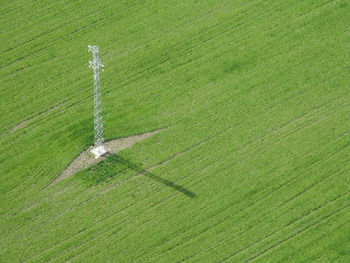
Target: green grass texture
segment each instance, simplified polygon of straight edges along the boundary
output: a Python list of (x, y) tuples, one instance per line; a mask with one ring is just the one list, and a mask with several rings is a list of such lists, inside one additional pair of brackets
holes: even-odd
[[(350, 3), (345, 0), (221, 0), (105, 0), (101, 1), (63, 0), (2, 0), (0, 7), (0, 221), (0, 262), (253, 262), (350, 262)], [(93, 143), (93, 74), (87, 63), (93, 58), (87, 47), (98, 44), (105, 68), (101, 75), (102, 106), (106, 141), (161, 129), (159, 133), (123, 151), (52, 186), (47, 187), (73, 160)]]

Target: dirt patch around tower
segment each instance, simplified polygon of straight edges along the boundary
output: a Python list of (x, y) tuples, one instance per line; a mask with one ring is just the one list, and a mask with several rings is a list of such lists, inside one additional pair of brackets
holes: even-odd
[(76, 173), (81, 170), (89, 167), (107, 158), (108, 155), (117, 153), (121, 151), (134, 145), (134, 144), (154, 135), (162, 130), (162, 129), (154, 131), (145, 133), (138, 135), (131, 136), (123, 138), (116, 139), (104, 142), (104, 145), (108, 152), (106, 155), (102, 156), (97, 159), (95, 159), (94, 155), (90, 152), (93, 147), (91, 147), (84, 151), (78, 156), (73, 161), (60, 175), (51, 182), (48, 186), (51, 186), (64, 179)]

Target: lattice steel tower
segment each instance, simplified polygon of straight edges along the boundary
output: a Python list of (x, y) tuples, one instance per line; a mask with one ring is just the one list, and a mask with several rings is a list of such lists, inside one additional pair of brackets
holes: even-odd
[(91, 151), (95, 156), (95, 158), (98, 158), (108, 152), (103, 145), (104, 141), (103, 136), (104, 132), (101, 113), (102, 111), (101, 105), (100, 84), (100, 80), (99, 71), (100, 67), (104, 67), (100, 59), (99, 54), (99, 50), (98, 46), (88, 45), (88, 49), (93, 55), (93, 60), (89, 62), (89, 67), (93, 69), (94, 75), (94, 147)]

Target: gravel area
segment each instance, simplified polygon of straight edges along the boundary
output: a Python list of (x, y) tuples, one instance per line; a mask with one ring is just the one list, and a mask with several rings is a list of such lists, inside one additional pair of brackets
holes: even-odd
[(97, 159), (95, 159), (93, 154), (90, 152), (93, 147), (91, 147), (85, 151), (82, 152), (61, 174), (61, 175), (54, 179), (48, 186), (54, 185), (56, 183), (76, 173), (81, 170), (89, 167), (105, 159), (108, 154), (114, 154), (132, 146), (136, 143), (141, 141), (147, 138), (152, 136), (161, 131), (160, 129), (155, 131), (149, 132), (143, 134), (131, 136), (123, 138), (116, 139), (109, 141), (105, 141), (104, 145), (108, 152), (105, 156), (102, 156)]

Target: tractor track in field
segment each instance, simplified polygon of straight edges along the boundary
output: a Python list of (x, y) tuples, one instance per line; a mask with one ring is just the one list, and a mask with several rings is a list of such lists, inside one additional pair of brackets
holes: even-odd
[(291, 197), (282, 204), (277, 207), (276, 210), (282, 207), (283, 207), (288, 204), (288, 203), (293, 201), (297, 199), (305, 193), (307, 192), (314, 187), (321, 183), (322, 183), (327, 180), (331, 178), (335, 175), (339, 173), (340, 172), (344, 172), (344, 170), (339, 168), (335, 171), (336, 172), (331, 173), (316, 181), (311, 184), (298, 193)]
[(52, 111), (62, 106), (67, 101), (63, 101), (50, 107), (44, 110), (40, 111), (33, 116), (26, 119), (18, 123), (10, 128), (10, 133), (13, 133), (22, 128), (25, 127), (28, 122), (34, 119)]
[[(67, 26), (75, 23), (75, 21), (76, 17), (71, 16), (69, 20), (61, 24), (50, 30), (47, 30), (36, 36), (26, 40), (16, 46), (11, 47), (1, 52), (0, 55), (4, 55), (3, 54), (19, 48), (31, 42), (41, 38), (44, 36), (48, 35), (57, 31)], [(95, 10), (94, 11), (80, 17), (82, 19), (88, 18), (92, 16), (96, 15), (97, 10)], [(118, 1), (111, 6), (107, 6), (101, 9), (109, 9), (113, 6), (118, 4), (122, 2), (123, 1)], [(56, 40), (62, 37), (63, 36), (60, 36), (53, 39), (49, 42), (47, 43), (48, 45), (52, 44)], [(99, 21), (104, 20), (106, 20), (106, 18), (102, 18), (95, 21), (87, 25), (95, 24)], [(77, 30), (73, 30), (73, 31), (66, 34), (64, 36), (71, 34), (73, 32), (77, 32)], [(13, 63), (10, 63), (0, 68), (6, 67)], [(28, 55), (27, 57), (35, 53), (36, 52), (33, 53)], [(48, 7), (43, 7), (45, 8), (41, 8), (41, 9), (45, 9)], [(127, 9), (129, 8), (124, 8), (123, 11)], [(86, 27), (85, 26), (78, 28), (80, 29), (84, 27)], [(134, 6), (136, 5), (135, 3)]]
[[(85, 242), (82, 243), (86, 244), (91, 241), (94, 240), (98, 239), (96, 238), (101, 238), (106, 236), (108, 230), (104, 231), (101, 232), (103, 233), (99, 233), (98, 237), (96, 236), (90, 240), (86, 240)], [(329, 203), (335, 201), (335, 200), (340, 198), (342, 196), (339, 196), (333, 200), (331, 200), (321, 207), (318, 207), (317, 210), (321, 209)], [(139, 229), (146, 224), (150, 223), (150, 220), (146, 220), (146, 222), (143, 222), (136, 227)], [(116, 231), (118, 232), (113, 232), (116, 234), (120, 233), (122, 230), (120, 229)], [(267, 236), (264, 237), (264, 240), (275, 234), (274, 232), (274, 234)], [(84, 252), (85, 252), (90, 249), (91, 249), (91, 246), (88, 246), (90, 247), (86, 249), (88, 250), (84, 250)], [(304, 215), (303, 217), (298, 220), (300, 220), (305, 217), (309, 215), (310, 213), (308, 215)], [(75, 248), (79, 247), (84, 244), (79, 244), (79, 245), (75, 247)], [(80, 254), (81, 254), (81, 252), (77, 252), (79, 253), (74, 256), (74, 257)], [(113, 225), (112, 228), (115, 226), (119, 225), (117, 224), (115, 225)], [(314, 214), (317, 211), (313, 211)], [(72, 251), (70, 248), (69, 251)], [(251, 244), (250, 248), (252, 246)], [(154, 259), (154, 257), (151, 258)], [(240, 233), (241, 234), (244, 232)]]
[[(219, 262), (224, 262), (230, 259), (231, 258), (236, 256), (245, 252), (251, 248), (267, 240), (280, 232), (285, 230), (287, 228), (299, 222), (303, 219), (311, 215), (316, 213), (323, 208), (334, 202), (344, 196), (346, 194), (342, 194), (331, 200), (330, 200), (321, 206), (319, 206), (311, 210), (300, 217), (291, 224), (286, 225), (275, 231), (269, 234), (264, 236), (258, 240), (231, 254), (226, 257), (222, 260)], [(331, 216), (335, 215), (338, 212), (340, 212), (346, 208), (350, 205), (346, 205), (335, 212), (336, 213), (332, 212), (325, 216), (320, 220), (316, 221), (302, 229), (293, 234), (292, 237), (295, 237), (295, 234), (301, 234), (306, 231), (310, 228), (320, 223), (324, 220)], [(277, 242), (274, 246), (277, 245), (281, 245), (285, 240), (290, 238), (286, 238), (281, 241)]]
[(273, 249), (280, 246), (294, 238), (304, 233), (310, 229), (322, 223), (328, 219), (337, 215), (344, 210), (350, 207), (350, 205), (346, 205), (330, 213), (319, 220), (314, 222), (286, 238), (285, 238), (266, 249), (258, 253), (252, 257), (245, 261), (246, 262), (250, 262), (254, 260)]

